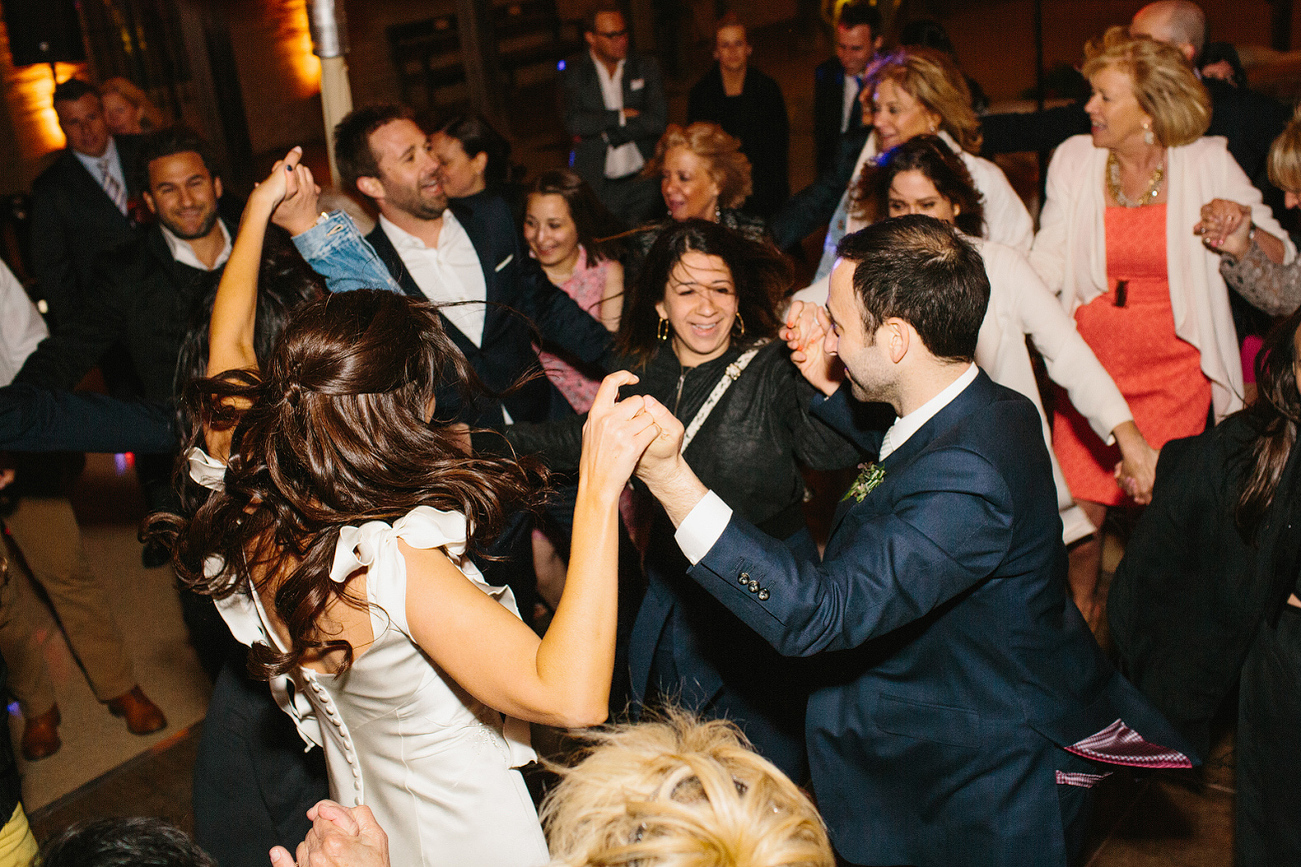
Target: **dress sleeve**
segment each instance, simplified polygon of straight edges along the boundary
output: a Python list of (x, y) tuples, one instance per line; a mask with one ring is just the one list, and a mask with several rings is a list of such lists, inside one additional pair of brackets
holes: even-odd
[(1269, 259), (1254, 242), (1246, 254), (1236, 263), (1224, 256), (1220, 263), (1220, 272), (1227, 283), (1251, 305), (1272, 316), (1282, 316), (1290, 314), (1301, 304), (1301, 258), (1294, 259), (1290, 264), (1276, 264)]

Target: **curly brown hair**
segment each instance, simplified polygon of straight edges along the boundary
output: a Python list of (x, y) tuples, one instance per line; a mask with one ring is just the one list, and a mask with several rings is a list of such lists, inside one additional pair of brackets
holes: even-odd
[(918, 171), (934, 184), (938, 192), (957, 208), (954, 223), (965, 235), (980, 237), (984, 229), (983, 198), (961, 158), (938, 136), (925, 135), (915, 137), (880, 156), (876, 162), (865, 166), (852, 192), (853, 215), (869, 223), (889, 217), (888, 201), (889, 191), (895, 177), (902, 172)]
[[(465, 455), (456, 433), (427, 421), (439, 381), (477, 382), (465, 358), (445, 334), (434, 305), (380, 289), (332, 294), (301, 307), (281, 336), (261, 378), (243, 370), (192, 383), (187, 396), (209, 428), (235, 427), (223, 489), (206, 498), (188, 521), (176, 517), (155, 522), (175, 543), (173, 560), (182, 579), (198, 591), (221, 599), (235, 593), (272, 593), (273, 610), (289, 632), (292, 644), (286, 653), (258, 644), (250, 657), (250, 669), (264, 677), (285, 673), (299, 666), (306, 654), (343, 651), (341, 671), (352, 665), (352, 646), (318, 628), (328, 607), (337, 600), (364, 609), (366, 599), (328, 577), (341, 528), (373, 520), (392, 522), (419, 505), (465, 514), (471, 549), (494, 536), (511, 507), (535, 505), (544, 474), (539, 468), (504, 458)], [(252, 402), (244, 411), (230, 410), (231, 397)]]

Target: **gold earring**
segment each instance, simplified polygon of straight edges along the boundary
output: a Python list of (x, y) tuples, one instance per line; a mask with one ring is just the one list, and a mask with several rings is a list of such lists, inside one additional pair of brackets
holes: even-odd
[(735, 316), (736, 322), (736, 327), (739, 327), (739, 336), (743, 337), (745, 333), (745, 325), (742, 317), (738, 309), (738, 311)]
[(658, 340), (663, 341), (669, 340), (670, 328), (669, 322), (665, 317), (660, 317), (657, 332)]

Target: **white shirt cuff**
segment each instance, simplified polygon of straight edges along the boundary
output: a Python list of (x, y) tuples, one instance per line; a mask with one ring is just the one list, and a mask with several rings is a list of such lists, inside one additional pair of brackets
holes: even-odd
[(685, 518), (675, 533), (675, 538), (680, 548), (693, 566), (706, 556), (726, 528), (732, 517), (732, 509), (710, 489)]

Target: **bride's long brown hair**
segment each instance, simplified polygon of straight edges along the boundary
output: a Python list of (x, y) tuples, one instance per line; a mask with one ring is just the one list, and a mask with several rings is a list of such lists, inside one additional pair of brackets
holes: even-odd
[[(457, 435), (427, 421), (439, 382), (476, 383), (471, 367), (444, 332), (434, 306), (387, 291), (363, 290), (329, 295), (300, 307), (280, 338), (260, 378), (246, 371), (195, 382), (188, 393), (209, 428), (235, 427), (223, 490), (208, 497), (187, 521), (175, 518), (160, 525), (162, 535), (175, 537), (174, 561), (181, 577), (196, 590), (218, 598), (274, 587), (273, 608), (292, 638), (288, 653), (258, 645), (250, 656), (250, 669), (264, 677), (284, 673), (298, 666), (307, 654), (343, 650), (342, 671), (352, 663), (352, 646), (320, 632), (319, 625), (328, 605), (338, 597), (360, 608), (367, 602), (328, 577), (340, 528), (372, 520), (394, 521), (421, 504), (466, 515), (471, 550), (495, 535), (509, 510), (532, 507), (545, 480), (542, 470), (510, 459), (465, 455)], [(232, 397), (252, 401), (242, 413), (228, 409)], [(217, 557), (224, 566), (205, 575), (204, 565)]]

